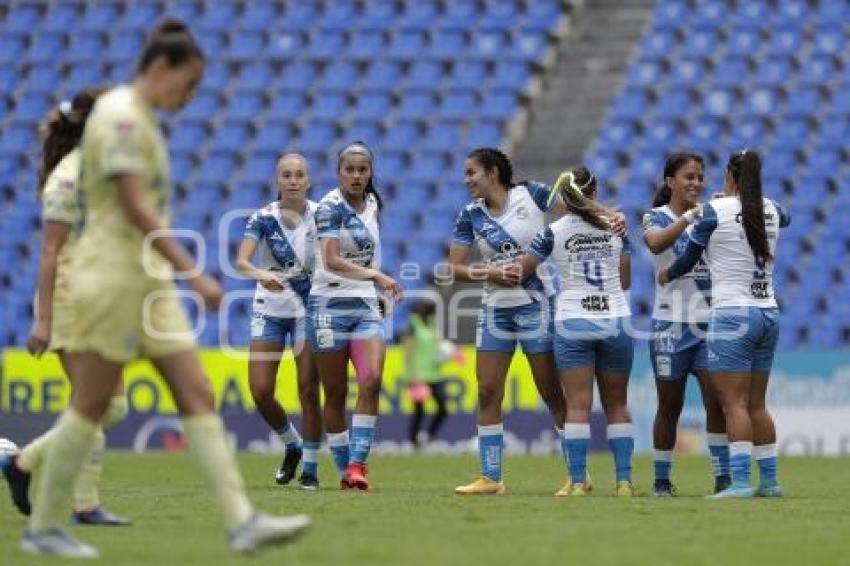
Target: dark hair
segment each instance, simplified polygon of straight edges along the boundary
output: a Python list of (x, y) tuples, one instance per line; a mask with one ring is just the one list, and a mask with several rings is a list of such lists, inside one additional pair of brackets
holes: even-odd
[(70, 102), (64, 101), (50, 111), (47, 118), (42, 127), (44, 137), (42, 147), (42, 164), (38, 174), (38, 190), (40, 194), (49, 176), (60, 161), (78, 145), (83, 134), (85, 122), (94, 106), (96, 100), (106, 89), (102, 87), (89, 87), (78, 92)]
[(767, 237), (764, 214), (764, 205), (761, 180), (761, 159), (758, 153), (751, 150), (744, 150), (731, 155), (727, 164), (727, 168), (733, 179), (737, 183), (742, 210), (742, 221), (747, 240), (755, 258), (758, 267), (762, 267), (772, 258)]
[(160, 22), (150, 33), (145, 43), (137, 68), (138, 72), (144, 72), (153, 61), (160, 57), (164, 56), (172, 68), (183, 64), (194, 57), (203, 60), (203, 54), (188, 26), (181, 21), (173, 18), (169, 18)]
[(344, 155), (348, 153), (347, 150), (353, 146), (361, 146), (364, 150), (356, 153), (366, 156), (369, 160), (371, 168), (371, 174), (367, 182), (364, 192), (367, 194), (372, 194), (376, 200), (379, 212), (383, 209), (383, 201), (375, 186), (374, 177), (374, 156), (368, 145), (363, 140), (357, 140), (345, 145), (338, 153), (338, 169)]
[(698, 163), (704, 168), (705, 164), (704, 159), (698, 154), (687, 152), (676, 152), (669, 155), (665, 162), (661, 183), (655, 194), (652, 206), (657, 207), (663, 206), (669, 204), (673, 193), (667, 183), (667, 178), (675, 176), (677, 172), (689, 162), (694, 161)]
[(425, 322), (429, 321), (436, 311), (436, 306), (432, 300), (419, 300), (411, 305), (410, 310), (411, 315), (419, 316), (422, 321)]
[(513, 169), (510, 161), (506, 154), (499, 149), (488, 147), (476, 149), (469, 153), (467, 158), (476, 160), (486, 172), (497, 168), (499, 183), (508, 188), (512, 188)]
[(579, 166), (570, 170), (566, 184), (560, 187), (560, 192), (568, 211), (577, 215), (586, 222), (602, 230), (609, 230), (610, 226), (607, 218), (612, 212), (599, 204), (593, 197), (597, 189), (596, 177), (590, 170), (583, 166)]

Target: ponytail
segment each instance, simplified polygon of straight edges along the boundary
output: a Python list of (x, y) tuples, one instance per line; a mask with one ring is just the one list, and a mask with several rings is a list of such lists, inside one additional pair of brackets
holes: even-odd
[(611, 229), (607, 218), (612, 212), (597, 203), (593, 198), (597, 189), (596, 178), (586, 167), (580, 166), (561, 176), (556, 183), (555, 189), (559, 190), (568, 211), (579, 216), (583, 220), (597, 228), (607, 231)]
[(731, 156), (727, 168), (737, 185), (742, 209), (742, 221), (748, 243), (755, 258), (757, 266), (762, 267), (773, 258), (770, 250), (766, 231), (764, 215), (764, 205), (761, 178), (761, 158), (757, 152), (750, 150), (744, 150)]
[(168, 18), (158, 24), (150, 33), (145, 44), (137, 66), (139, 74), (144, 72), (153, 61), (164, 55), (171, 68), (179, 66), (194, 58), (203, 59), (203, 54), (195, 38), (186, 24), (178, 19)]
[(374, 156), (370, 148), (363, 141), (357, 140), (345, 146), (338, 152), (338, 169), (344, 156), (348, 154), (357, 154), (365, 156), (369, 161), (371, 169), (371, 173), (363, 193), (373, 195), (376, 201), (379, 211), (383, 210), (383, 201), (375, 185), (374, 179), (375, 175), (374, 170)]
[(64, 101), (51, 111), (42, 127), (44, 137), (42, 147), (42, 162), (38, 175), (38, 192), (41, 193), (48, 178), (59, 162), (78, 145), (83, 134), (85, 122), (94, 106), (96, 100), (106, 89), (94, 86), (81, 91), (75, 95), (72, 101)]

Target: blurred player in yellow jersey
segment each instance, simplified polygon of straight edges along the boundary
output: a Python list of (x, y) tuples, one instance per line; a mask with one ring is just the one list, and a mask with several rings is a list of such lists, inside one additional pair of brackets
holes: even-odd
[[(73, 319), (68, 288), (71, 255), (75, 249), (82, 219), (82, 205), (78, 188), (80, 153), (78, 146), (87, 119), (97, 98), (104, 90), (92, 88), (82, 91), (50, 112), (44, 128), (43, 161), (38, 184), (43, 205), (44, 230), (39, 270), (34, 323), (27, 345), (30, 352), (39, 356), (47, 350), (55, 351), (65, 372), (73, 384), (75, 375), (66, 351), (70, 341), (71, 326)], [(95, 436), (90, 454), (75, 486), (73, 501), (73, 521), (80, 524), (127, 525), (129, 521), (110, 513), (100, 505), (97, 485), (100, 478), (105, 447), (104, 431), (123, 419), (127, 412), (127, 402), (123, 390), (123, 384), (119, 381)], [(16, 458), (3, 469), (16, 507), (26, 516), (31, 512), (28, 490), (32, 472), (40, 467), (51, 435), (46, 433), (27, 445)]]
[(154, 111), (176, 111), (191, 99), (203, 75), (204, 58), (194, 38), (182, 21), (166, 20), (151, 33), (141, 55), (134, 82), (114, 88), (99, 99), (86, 126), (81, 147), (81, 185), (85, 202), (85, 224), (73, 257), (71, 291), (74, 319), (70, 352), (77, 377), (72, 405), (59, 421), (48, 449), (29, 526), (21, 545), (28, 552), (86, 558), (97, 557), (97, 550), (74, 539), (60, 527), (62, 509), (66, 507), (71, 485), (83, 465), (125, 363), (140, 357), (148, 357), (168, 383), (180, 413), (190, 452), (208, 482), (229, 531), (231, 548), (242, 553), (290, 538), (310, 524), (307, 516), (275, 517), (257, 514), (248, 499), (220, 418), (214, 412), (214, 398), (197, 356), (196, 345), (172, 279), (176, 271), (208, 306), (216, 309), (222, 298), (221, 288), (213, 279), (198, 272), (188, 252), (168, 234), (170, 183), (167, 147)]

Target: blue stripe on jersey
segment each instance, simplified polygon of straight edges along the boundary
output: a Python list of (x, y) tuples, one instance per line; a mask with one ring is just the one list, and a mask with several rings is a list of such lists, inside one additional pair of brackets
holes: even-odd
[(691, 234), (690, 239), (703, 248), (707, 246), (710, 237), (718, 225), (718, 218), (715, 209), (709, 204), (704, 204), (702, 211), (701, 218), (694, 228)]
[(340, 231), (344, 228), (354, 243), (357, 249), (353, 250), (340, 249), (341, 256), (345, 259), (363, 267), (369, 266), (373, 261), (376, 248), (376, 243), (362, 220), (348, 207), (343, 202), (332, 203), (324, 202), (318, 208), (315, 215), (317, 231), (317, 238), (340, 238)]
[(550, 256), (553, 250), (554, 242), (554, 235), (550, 227), (548, 225), (544, 230), (536, 235), (529, 247), (528, 253), (538, 258), (539, 260), (544, 261)]
[(654, 209), (645, 213), (642, 222), (644, 232), (654, 229), (662, 229), (672, 224), (674, 221), (671, 217), (659, 209)]
[(771, 200), (772, 203), (776, 209), (779, 216), (779, 227), (784, 228), (788, 227), (791, 223), (791, 217), (789, 211), (779, 203), (777, 201)]
[(527, 181), (525, 185), (532, 199), (541, 211), (546, 212), (549, 208), (549, 199), (550, 189), (547, 185), (534, 181)]
[[(304, 268), (276, 218), (269, 215), (257, 215), (250, 220), (246, 230), (246, 237), (255, 236), (257, 240), (265, 241), (274, 260), (283, 269), (283, 274), (291, 288), (303, 298), (309, 294), (311, 283), (309, 275), (304, 272)], [(300, 267), (301, 274), (286, 277), (286, 273), (296, 267)]]
[(474, 233), (468, 207), (464, 207), (459, 214), (456, 221), (452, 236), (453, 242), (466, 247), (472, 246), (474, 242)]
[(633, 247), (630, 240), (627, 235), (621, 238), (623, 244), (621, 252), (621, 255), (631, 255), (633, 251)]

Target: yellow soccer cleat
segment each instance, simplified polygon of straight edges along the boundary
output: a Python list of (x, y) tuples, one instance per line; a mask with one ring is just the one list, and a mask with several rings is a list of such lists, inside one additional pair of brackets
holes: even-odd
[(629, 481), (618, 481), (616, 488), (616, 497), (631, 497), (635, 496), (635, 490), (633, 484)]
[[(573, 485), (571, 478), (568, 477), (566, 482), (562, 488), (557, 491), (554, 495), (557, 497), (561, 497), (570, 496), (572, 491)], [(590, 475), (587, 473), (585, 481), (583, 484), (578, 484), (582, 489), (583, 493), (588, 493), (592, 491), (593, 487), (592, 481)]]
[(482, 475), (479, 479), (469, 484), (456, 487), (454, 493), (460, 495), (501, 495), (505, 493), (506, 489), (504, 482), (494, 480)]

